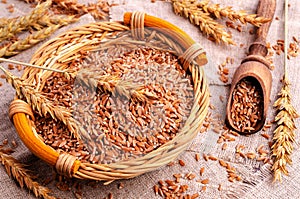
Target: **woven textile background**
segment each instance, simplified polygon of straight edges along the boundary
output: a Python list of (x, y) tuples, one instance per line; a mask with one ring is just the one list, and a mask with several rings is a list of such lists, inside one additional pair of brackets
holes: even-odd
[[(298, 198), (300, 187), (300, 161), (299, 136), (297, 135), (294, 153), (292, 157), (293, 165), (288, 167), (291, 176), (284, 176), (282, 184), (272, 182), (272, 175), (269, 170), (270, 165), (235, 157), (235, 146), (243, 143), (246, 147), (245, 151), (254, 151), (261, 144), (268, 145), (268, 140), (262, 137), (260, 132), (248, 137), (241, 136), (234, 142), (229, 142), (227, 150), (221, 150), (221, 145), (216, 143), (219, 135), (211, 130), (210, 131), (198, 135), (187, 150), (179, 157), (186, 162), (185, 168), (177, 164), (173, 166), (166, 166), (160, 169), (129, 180), (123, 180), (125, 187), (122, 189), (118, 189), (119, 180), (105, 187), (102, 183), (92, 183), (88, 181), (78, 181), (83, 187), (83, 198), (104, 198), (111, 192), (115, 198), (156, 198), (152, 187), (159, 180), (171, 179), (174, 173), (184, 173), (193, 172), (198, 174), (201, 166), (206, 168), (204, 176), (210, 179), (206, 192), (202, 193), (200, 184), (193, 181), (183, 181), (189, 185), (189, 193), (199, 192), (201, 198), (264, 198)], [(197, 27), (191, 24), (186, 20), (174, 14), (171, 3), (158, 1), (152, 4), (150, 0), (121, 0), (113, 2), (120, 4), (111, 8), (110, 18), (114, 21), (122, 20), (124, 11), (144, 11), (150, 14), (164, 19), (176, 25), (188, 33), (192, 38), (203, 46), (207, 53), (209, 62), (204, 68), (209, 81), (211, 96), (211, 104), (217, 108), (211, 111), (215, 121), (223, 121), (225, 116), (225, 109), (229, 87), (219, 80), (218, 65), (224, 62), (228, 56), (234, 59), (234, 64), (228, 66), (230, 71), (229, 75), (230, 81), (235, 69), (246, 55), (249, 45), (255, 37), (249, 34), (249, 30), (254, 27), (250, 25), (244, 27), (241, 33), (231, 30), (237, 45), (233, 46), (218, 45), (208, 40), (202, 35)], [(3, 84), (0, 88), (0, 142), (6, 138), (10, 141), (17, 140), (18, 146), (13, 156), (30, 167), (38, 177), (40, 182), (53, 175), (52, 169), (29, 152), (19, 139), (15, 130), (8, 117), (8, 107), (14, 96), (14, 90), (1, 79)], [(22, 190), (6, 173), (4, 168), (0, 165), (0, 198), (6, 199), (35, 198), (26, 190)], [(220, 167), (216, 161), (204, 161), (202, 157), (198, 163), (194, 160), (195, 153), (203, 153), (210, 154), (230, 162), (244, 178), (242, 182), (228, 183), (226, 170)], [(292, 102), (299, 113), (300, 107), (299, 99), (300, 95), (299, 78), (300, 56), (288, 61), (288, 72), (291, 83)], [(275, 69), (272, 71), (273, 81), (270, 104), (267, 121), (273, 121), (275, 113), (272, 105), (281, 86), (280, 82), (283, 72), (283, 54), (274, 56)], [(284, 39), (283, 27), (284, 23), (284, 0), (278, 0), (275, 16), (279, 19), (273, 21), (270, 30), (267, 41), (274, 45), (278, 39)], [(300, 40), (300, 0), (290, 0), (289, 21), (289, 43), (294, 36)], [(12, 17), (26, 14), (31, 10), (30, 5), (18, 0), (8, 0), (9, 4), (13, 3), (15, 7), (15, 12), (11, 14), (6, 9), (7, 5), (0, 3), (0, 17)], [(258, 0), (248, 0), (240, 1), (230, 0), (226, 1), (220, 0), (215, 0), (211, 2), (231, 6), (237, 10), (247, 10), (255, 14)], [(75, 198), (74, 189), (67, 191), (61, 191), (56, 188), (56, 182), (52, 182), (48, 186), (54, 191), (53, 195), (62, 198)], [(42, 44), (40, 44), (28, 50), (10, 59), (28, 62), (33, 54)], [(76, 23), (60, 29), (52, 37), (73, 27), (95, 21), (90, 15), (85, 15)], [(274, 126), (265, 132), (271, 136)], [(217, 187), (222, 182), (223, 190), (218, 192)], [(11, 71), (16, 75), (20, 76), (23, 72)], [(220, 96), (224, 96), (224, 101), (220, 101)], [(86, 1), (81, 0), (85, 3), (92, 2), (92, 0)], [(298, 119), (295, 124), (300, 127)], [(5, 68), (8, 64), (1, 63)]]

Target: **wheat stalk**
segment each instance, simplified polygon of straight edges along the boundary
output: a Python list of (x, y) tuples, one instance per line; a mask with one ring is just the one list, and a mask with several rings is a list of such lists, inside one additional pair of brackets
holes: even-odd
[(33, 24), (29, 27), (38, 30), (42, 30), (43, 28), (48, 27), (55, 25), (60, 25), (62, 26), (67, 25), (74, 22), (78, 21), (79, 18), (73, 15), (68, 16), (62, 15), (58, 15), (46, 14)]
[(220, 5), (218, 4), (209, 4), (209, 1), (205, 1), (207, 0), (203, 1), (199, 1), (201, 2), (197, 3), (197, 7), (202, 9), (205, 13), (209, 13), (213, 15), (217, 18), (221, 18), (225, 17), (233, 21), (239, 20), (242, 24), (249, 23), (253, 25), (258, 27), (265, 23), (269, 22), (272, 19), (263, 18), (265, 17), (260, 17), (255, 14), (247, 14), (246, 11), (243, 10), (237, 11), (232, 10), (232, 7), (220, 7)]
[(47, 28), (41, 30), (29, 36), (23, 40), (20, 40), (13, 43), (0, 49), (0, 57), (7, 56), (12, 56), (17, 54), (24, 50), (25, 50), (29, 48), (48, 37), (62, 25), (54, 25)]
[(18, 19), (14, 20), (7, 21), (7, 23), (4, 27), (0, 29), (0, 42), (3, 41), (8, 38), (12, 37), (19, 32), (23, 31), (24, 30), (28, 27), (35, 23), (39, 19), (43, 16), (45, 15), (45, 14), (48, 10), (51, 4), (51, 2), (50, 0), (38, 5), (32, 12), (25, 16), (17, 18)]
[(12, 85), (15, 89), (17, 94), (20, 99), (25, 99), (27, 103), (31, 106), (33, 110), (37, 111), (40, 115), (46, 117), (49, 115), (55, 120), (60, 120), (66, 125), (69, 130), (76, 138), (81, 139), (81, 135), (87, 138), (90, 138), (87, 132), (83, 129), (78, 121), (73, 118), (70, 110), (63, 106), (56, 105), (49, 99), (41, 93), (35, 90), (33, 86), (26, 84), (19, 78), (13, 75), (1, 66), (0, 65), (0, 69), (6, 74), (6, 79), (8, 83)]
[(37, 21), (37, 24), (44, 26), (59, 25), (63, 25), (61, 26), (67, 25), (74, 22), (78, 21), (79, 18), (78, 18), (73, 15), (68, 16), (62, 15), (46, 15), (41, 18), (41, 19)]
[(282, 81), (283, 86), (281, 90), (278, 95), (278, 99), (275, 101), (274, 106), (278, 112), (275, 118), (276, 123), (277, 121), (277, 126), (274, 132), (272, 150), (272, 156), (274, 160), (273, 165), (271, 169), (274, 174), (274, 181), (278, 181), (282, 182), (282, 174), (288, 175), (287, 164), (292, 164), (291, 155), (293, 151), (293, 144), (295, 140), (295, 132), (296, 128), (294, 120), (299, 116), (291, 103), (290, 84), (287, 73), (287, 57), (288, 53), (287, 48), (288, 43), (287, 39), (288, 31), (288, 1), (286, 0), (285, 3), (285, 23), (284, 27), (285, 31), (284, 35), (285, 39), (284, 46), (284, 75)]
[(137, 102), (147, 102), (148, 99), (157, 99), (157, 97), (151, 93), (145, 91), (143, 86), (141, 85), (133, 84), (132, 81), (121, 80), (119, 77), (115, 76), (107, 75), (103, 75), (97, 74), (97, 71), (90, 69), (82, 69), (77, 73), (75, 77), (73, 72), (73, 78), (75, 78), (86, 85), (96, 88), (97, 87), (100, 91), (101, 92), (111, 93), (116, 96), (122, 96)]
[(217, 43), (224, 42), (222, 43), (230, 44), (234, 45), (235, 44), (230, 34), (224, 30), (224, 26), (223, 26), (215, 21), (210, 17), (208, 13), (205, 13), (198, 8), (196, 2), (192, 0), (172, 0), (173, 2), (173, 8), (175, 13), (189, 19), (192, 24), (199, 26), (200, 30), (205, 34), (212, 37)]
[(18, 54), (23, 51), (33, 46), (41, 41), (42, 41), (48, 37), (54, 32), (62, 26), (67, 24), (59, 24), (57, 25), (52, 25), (48, 27), (38, 31), (33, 34), (29, 35), (29, 36), (22, 40), (17, 41), (9, 45), (0, 48), (0, 57), (4, 57), (5, 56), (7, 57), (12, 56)]
[(4, 28), (6, 26), (10, 23), (12, 23), (12, 21), (16, 21), (17, 20), (17, 16), (16, 18), (0, 18), (0, 28)]
[(7, 173), (9, 176), (14, 178), (19, 184), (21, 188), (24, 188), (24, 186), (28, 189), (32, 191), (36, 197), (42, 197), (46, 199), (55, 199), (55, 197), (53, 196), (47, 195), (52, 191), (47, 188), (41, 185), (37, 182), (33, 180), (33, 176), (29, 174), (28, 170), (24, 168), (24, 165), (20, 163), (14, 158), (10, 155), (11, 151), (0, 148), (0, 160), (2, 164), (5, 168)]
[(287, 164), (292, 164), (291, 156), (293, 149), (293, 144), (295, 140), (295, 128), (296, 130), (294, 119), (298, 117), (295, 109), (291, 104), (290, 84), (286, 78), (282, 79), (283, 86), (279, 94), (278, 93), (279, 98), (275, 101), (274, 106), (278, 111), (277, 116), (276, 114), (275, 121), (277, 122), (277, 126), (274, 132), (272, 150), (272, 156), (274, 157), (274, 161), (273, 165), (271, 169), (274, 173), (274, 181), (278, 180), (278, 181), (282, 182), (282, 173), (288, 176), (288, 171), (286, 167)]
[(43, 67), (14, 60), (2, 58), (0, 58), (0, 61), (12, 63), (17, 64), (49, 71), (61, 73), (70, 81), (70, 78), (77, 79), (80, 83), (84, 83), (84, 84), (93, 88), (98, 88), (100, 92), (111, 93), (117, 96), (122, 96), (137, 102), (147, 102), (148, 99), (157, 101), (158, 97), (151, 93), (146, 91), (142, 85), (133, 84), (132, 81), (125, 80), (121, 80), (118, 76), (104, 75), (98, 75), (98, 69), (81, 69), (80, 72), (70, 69), (62, 70), (44, 67)]
[[(60, 25), (65, 25), (78, 21), (78, 19), (76, 16), (72, 15), (67, 16), (63, 15), (54, 15), (47, 13), (44, 15), (35, 22), (31, 24), (27, 28), (27, 29), (32, 28), (38, 30), (40, 30), (44, 27), (50, 26), (56, 24), (54, 25), (62, 24)], [(13, 23), (20, 18), (18, 17), (14, 18), (0, 18), (0, 28), (2, 28), (6, 26), (11, 23)]]

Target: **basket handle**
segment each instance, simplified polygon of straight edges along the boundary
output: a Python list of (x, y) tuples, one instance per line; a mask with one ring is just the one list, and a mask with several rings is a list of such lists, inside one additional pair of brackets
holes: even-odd
[[(197, 44), (193, 39), (182, 30), (174, 25), (166, 21), (156, 17), (148, 15), (147, 14), (141, 15), (135, 12), (134, 13), (128, 12), (127, 11), (124, 15), (124, 24), (128, 26), (131, 25), (138, 25), (140, 31), (143, 31), (142, 25), (147, 27), (151, 27), (153, 29), (163, 33), (169, 36), (174, 40), (178, 42), (182, 48), (186, 51), (184, 54), (191, 55), (190, 57), (181, 57), (188, 61), (193, 57), (199, 66), (203, 66), (203, 65), (207, 64), (207, 59), (206, 54), (204, 51), (200, 51), (199, 45), (194, 45)], [(132, 30), (134, 34), (133, 35), (133, 36), (137, 35), (138, 37), (142, 38), (142, 34), (134, 30)], [(136, 22), (132, 20), (136, 20), (138, 22)], [(143, 24), (141, 22), (142, 20)], [(197, 54), (197, 56), (194, 55)]]
[(52, 148), (47, 145), (39, 138), (37, 136), (32, 130), (31, 126), (28, 121), (27, 114), (34, 120), (34, 116), (31, 108), (25, 101), (18, 99), (14, 99), (10, 105), (9, 110), (9, 116), (15, 127), (18, 133), (20, 138), (26, 146), (32, 153), (52, 166), (55, 166), (57, 171), (61, 174), (66, 175), (70, 177), (75, 174), (80, 166), (80, 161), (73, 156), (64, 154), (60, 154)]

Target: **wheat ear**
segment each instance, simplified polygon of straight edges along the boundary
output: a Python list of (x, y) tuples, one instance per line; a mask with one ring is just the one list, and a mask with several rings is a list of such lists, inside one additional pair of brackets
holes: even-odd
[(20, 163), (8, 153), (4, 149), (0, 148), (0, 160), (2, 164), (5, 168), (7, 173), (9, 176), (14, 178), (19, 184), (21, 188), (24, 188), (24, 186), (28, 189), (32, 191), (36, 197), (42, 197), (45, 199), (55, 199), (54, 195), (53, 197), (48, 194), (52, 191), (41, 185), (37, 182), (33, 180), (33, 176), (29, 174), (28, 170), (24, 168), (24, 165)]
[[(30, 25), (27, 29), (30, 28), (37, 29), (35, 30), (40, 30), (45, 27), (55, 25), (62, 24), (60, 25), (65, 25), (78, 21), (79, 18), (73, 15), (67, 15), (69, 16), (63, 15), (54, 15), (47, 13), (44, 15), (35, 22)], [(12, 23), (17, 20), (18, 20), (19, 17), (15, 18), (0, 18), (0, 28), (7, 26), (7, 24)]]
[(221, 18), (225, 17), (233, 21), (239, 20), (242, 24), (249, 23), (253, 25), (258, 27), (265, 23), (269, 22), (272, 19), (263, 18), (265, 17), (260, 17), (255, 14), (247, 14), (244, 10), (236, 11), (232, 10), (232, 7), (220, 7), (220, 5), (218, 4), (209, 4), (209, 1), (199, 1), (201, 2), (197, 3), (197, 7), (202, 9), (205, 13), (209, 13), (213, 15), (217, 18)]
[(278, 181), (282, 182), (282, 173), (288, 176), (288, 171), (286, 167), (287, 164), (292, 164), (291, 155), (293, 151), (293, 144), (295, 140), (295, 132), (294, 132), (296, 128), (295, 124), (294, 119), (298, 117), (298, 115), (295, 110), (291, 103), (290, 84), (286, 78), (282, 79), (283, 86), (279, 94), (278, 93), (279, 98), (275, 101), (274, 106), (278, 111), (277, 116), (276, 114), (275, 121), (277, 122), (277, 126), (274, 132), (272, 150), (272, 156), (274, 157), (274, 161), (273, 165), (271, 169), (274, 173), (274, 181), (278, 180)]
[(198, 8), (196, 3), (195, 1), (187, 0), (172, 0), (173, 2), (173, 8), (175, 13), (189, 19), (192, 24), (199, 26), (200, 30), (206, 35), (211, 37), (218, 43), (222, 42), (226, 44), (230, 44), (233, 45), (235, 44), (230, 34), (224, 30), (224, 26), (223, 26), (215, 21), (210, 17), (208, 13), (205, 13)]
[(56, 105), (49, 99), (38, 91), (36, 91), (32, 85), (25, 84), (21, 79), (13, 75), (1, 66), (0, 65), (0, 69), (6, 74), (6, 81), (14, 87), (19, 98), (25, 99), (27, 103), (31, 106), (33, 110), (37, 111), (40, 115), (46, 117), (49, 115), (55, 120), (60, 120), (66, 125), (69, 130), (76, 138), (81, 139), (81, 135), (85, 136), (85, 137), (89, 138), (88, 133), (84, 129), (80, 127), (80, 123), (72, 117), (71, 111), (65, 107)]
[(67, 25), (74, 22), (78, 21), (79, 18), (76, 17), (71, 15), (70, 16), (60, 15), (52, 15), (46, 14), (48, 15), (45, 15), (36, 22), (38, 23), (31, 25), (34, 27), (45, 26), (60, 25), (62, 26)]
[(274, 174), (274, 182), (278, 181), (282, 182), (282, 174), (288, 175), (287, 164), (292, 164), (291, 155), (293, 151), (293, 144), (295, 141), (295, 132), (296, 128), (294, 120), (299, 117), (295, 109), (291, 103), (290, 83), (288, 79), (287, 67), (288, 43), (287, 39), (288, 33), (288, 0), (285, 0), (285, 14), (284, 35), (285, 39), (284, 44), (284, 75), (282, 81), (283, 86), (281, 90), (278, 95), (278, 99), (275, 101), (274, 106), (277, 110), (277, 114), (275, 118), (277, 125), (273, 135), (272, 156), (274, 160), (273, 165), (271, 169)]
[(67, 24), (59, 24), (57, 25), (52, 25), (48, 27), (38, 31), (33, 34), (30, 35), (23, 40), (20, 40), (13, 43), (7, 46), (0, 48), (0, 57), (6, 56), (7, 57), (12, 56), (18, 54), (24, 50), (25, 50), (31, 47), (47, 38), (54, 32), (62, 26)]
[(158, 98), (151, 93), (147, 92), (143, 89), (144, 87), (145, 86), (135, 84), (134, 85), (132, 81), (121, 80), (119, 77), (115, 76), (107, 75), (101, 75), (96, 73), (98, 72), (90, 69), (81, 69), (77, 74), (72, 78), (75, 78), (86, 85), (96, 88), (96, 87), (102, 92), (111, 93), (116, 96), (122, 96), (128, 99), (130, 99), (137, 102), (147, 102), (148, 99), (156, 99)]
[(28, 27), (35, 23), (43, 16), (45, 15), (51, 5), (51, 1), (49, 0), (45, 2), (36, 6), (36, 7), (32, 12), (25, 16), (17, 18), (16, 20), (12, 20), (7, 23), (5, 27), (0, 29), (0, 42), (3, 41), (8, 38), (12, 37), (19, 32), (23, 31), (24, 30)]

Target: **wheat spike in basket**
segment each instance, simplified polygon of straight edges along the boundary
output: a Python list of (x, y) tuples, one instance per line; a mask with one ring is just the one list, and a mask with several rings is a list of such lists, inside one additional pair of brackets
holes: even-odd
[[(138, 12), (132, 13), (125, 13), (123, 22), (98, 22), (79, 27), (66, 32), (44, 44), (33, 56), (31, 60), (31, 64), (58, 69), (67, 69), (72, 61), (79, 58), (84, 54), (100, 45), (105, 43), (105, 37), (117, 39), (118, 34), (129, 34), (138, 41), (148, 41), (154, 39), (161, 42), (180, 55), (183, 68), (191, 73), (194, 90), (194, 103), (190, 113), (184, 125), (173, 139), (154, 150), (141, 157), (131, 160), (126, 160), (115, 163), (107, 164), (95, 164), (82, 162), (72, 155), (64, 153), (59, 154), (56, 150), (45, 144), (38, 136), (32, 127), (31, 123), (34, 118), (31, 108), (25, 101), (18, 99), (14, 100), (10, 107), (10, 116), (21, 139), (31, 152), (49, 164), (55, 167), (57, 172), (66, 176), (84, 179), (89, 179), (105, 181), (109, 183), (114, 180), (131, 178), (156, 169), (174, 160), (179, 154), (185, 150), (190, 142), (197, 134), (207, 114), (209, 102), (209, 94), (204, 72), (201, 66), (207, 63), (206, 56), (202, 48), (184, 32), (175, 26), (161, 19)], [(38, 90), (42, 90), (44, 81), (51, 76), (51, 72), (27, 67), (22, 77), (27, 83), (36, 85)]]

